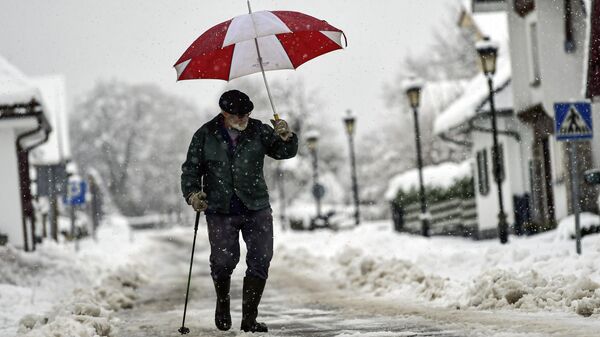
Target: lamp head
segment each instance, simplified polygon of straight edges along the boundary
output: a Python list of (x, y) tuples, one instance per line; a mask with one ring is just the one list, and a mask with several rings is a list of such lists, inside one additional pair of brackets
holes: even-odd
[(411, 77), (405, 81), (404, 80), (403, 86), (411, 107), (415, 108), (419, 107), (420, 103), (420, 96), (423, 85), (422, 81), (419, 78)]
[(319, 138), (319, 134), (318, 131), (314, 130), (309, 130), (308, 132), (307, 130), (305, 137), (308, 147), (311, 151), (316, 150)]
[(356, 118), (353, 116), (351, 110), (347, 110), (347, 116), (343, 119), (345, 124), (346, 130), (349, 135), (353, 134), (355, 125)]
[(485, 37), (483, 40), (476, 43), (476, 48), (480, 58), (481, 66), (482, 70), (485, 75), (493, 75), (496, 70), (496, 64), (498, 49), (497, 43), (490, 41), (488, 37)]

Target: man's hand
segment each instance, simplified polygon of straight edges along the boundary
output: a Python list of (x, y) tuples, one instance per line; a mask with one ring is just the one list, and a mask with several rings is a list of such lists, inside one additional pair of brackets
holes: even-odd
[(281, 119), (275, 120), (272, 119), (270, 120), (273, 125), (275, 131), (283, 141), (287, 141), (292, 135), (292, 133), (286, 121)]
[(201, 212), (206, 210), (208, 206), (206, 199), (206, 195), (204, 192), (200, 191), (201, 192), (196, 192), (191, 194), (188, 198), (188, 204), (189, 204), (193, 207), (196, 212)]

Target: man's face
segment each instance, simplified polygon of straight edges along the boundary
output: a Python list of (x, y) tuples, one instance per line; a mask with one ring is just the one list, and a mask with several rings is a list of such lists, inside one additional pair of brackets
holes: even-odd
[(231, 128), (241, 131), (245, 130), (248, 124), (249, 118), (250, 113), (242, 115), (233, 114), (223, 111), (222, 110), (223, 117), (224, 115), (225, 126)]

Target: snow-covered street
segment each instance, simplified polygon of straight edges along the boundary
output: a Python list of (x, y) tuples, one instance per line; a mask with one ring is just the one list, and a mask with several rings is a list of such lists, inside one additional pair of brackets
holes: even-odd
[[(530, 238), (514, 239), (512, 246), (502, 246), (494, 241), (475, 242), (465, 239), (436, 237), (429, 239), (392, 232), (390, 221), (366, 223), (357, 229), (343, 231), (275, 232), (276, 247), (269, 280), (259, 315), (270, 327), (269, 335), (278, 336), (595, 336), (600, 326), (598, 310), (598, 276), (593, 265), (600, 252), (600, 240), (593, 238), (583, 240), (586, 255), (579, 257), (574, 254), (571, 240), (558, 240), (556, 231)], [(64, 268), (64, 261), (78, 267), (101, 250), (107, 258), (94, 261), (100, 278), (87, 285), (58, 281), (75, 292), (58, 294), (51, 288), (39, 287), (36, 298), (51, 298), (46, 302), (30, 303), (26, 301), (0, 314), (7, 327), (2, 332), (8, 336), (19, 330), (18, 336), (177, 336), (181, 322), (193, 228), (176, 226), (172, 229), (131, 232), (114, 224), (104, 229), (98, 243), (83, 241), (79, 252), (64, 253), (52, 263), (38, 262), (49, 275)], [(205, 225), (199, 228), (186, 325), (194, 336), (214, 336), (218, 331), (214, 326), (214, 291), (208, 268), (208, 245)], [(241, 281), (245, 267), (242, 261), (235, 272), (232, 283), (232, 307), (233, 329), (223, 335), (238, 336), (241, 311)], [(20, 285), (19, 293), (31, 296), (34, 286)], [(129, 285), (124, 287), (104, 281), (116, 278)], [(9, 291), (3, 291), (2, 303), (5, 309), (12, 297), (3, 298)], [(48, 253), (43, 249), (37, 254), (40, 259)], [(106, 291), (113, 295), (113, 300), (107, 300)]]
[[(360, 297), (336, 288), (330, 280), (303, 277), (293, 267), (280, 260), (281, 265), (273, 266), (271, 277), (260, 308), (260, 317), (269, 324), (270, 336), (357, 336), (361, 335), (380, 336), (457, 336), (456, 332), (441, 329), (425, 319), (383, 312), (357, 306), (355, 301)], [(147, 336), (179, 336), (177, 330), (181, 323), (189, 247), (188, 230), (152, 235), (160, 255), (151, 271), (152, 277), (149, 283), (141, 287), (137, 303), (133, 309), (116, 313), (116, 336), (128, 337)], [(218, 333), (213, 323), (214, 307), (214, 290), (208, 270), (206, 238), (201, 233), (197, 247), (195, 269), (193, 273), (191, 294), (186, 325), (191, 331), (190, 336), (213, 336)], [(228, 336), (245, 335), (239, 332), (239, 322), (241, 315), (241, 281), (244, 267), (240, 265), (232, 282), (232, 305), (233, 327), (231, 331), (223, 334)]]

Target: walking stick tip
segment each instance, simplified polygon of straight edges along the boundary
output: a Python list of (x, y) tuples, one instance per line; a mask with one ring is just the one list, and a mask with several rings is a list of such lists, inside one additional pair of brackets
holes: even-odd
[(191, 331), (186, 327), (183, 327), (183, 326), (179, 329), (178, 330), (182, 335), (187, 334)]

